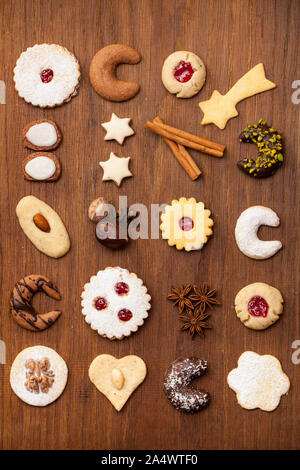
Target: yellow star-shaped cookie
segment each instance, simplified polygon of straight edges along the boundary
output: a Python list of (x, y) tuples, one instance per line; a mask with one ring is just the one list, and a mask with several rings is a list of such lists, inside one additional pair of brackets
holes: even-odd
[(116, 140), (121, 146), (123, 143), (125, 138), (134, 134), (134, 130), (130, 127), (129, 123), (132, 118), (120, 118), (114, 113), (112, 113), (111, 120), (107, 122), (101, 124), (102, 126), (107, 132), (104, 140)]
[(108, 160), (104, 162), (99, 162), (99, 164), (102, 168), (104, 173), (103, 174), (102, 181), (107, 181), (111, 180), (115, 182), (119, 186), (124, 178), (133, 176), (128, 167), (130, 161), (130, 157), (124, 158), (120, 158), (116, 156), (112, 151)]

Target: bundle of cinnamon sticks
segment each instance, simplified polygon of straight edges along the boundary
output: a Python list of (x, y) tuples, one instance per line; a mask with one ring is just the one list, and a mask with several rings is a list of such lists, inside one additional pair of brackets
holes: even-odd
[(162, 136), (164, 140), (171, 150), (178, 161), (185, 170), (192, 180), (196, 180), (200, 176), (201, 171), (188, 152), (185, 147), (188, 147), (203, 152), (216, 157), (223, 157), (225, 146), (194, 135), (163, 123), (162, 119), (158, 116), (152, 121), (148, 121), (144, 126), (157, 134)]

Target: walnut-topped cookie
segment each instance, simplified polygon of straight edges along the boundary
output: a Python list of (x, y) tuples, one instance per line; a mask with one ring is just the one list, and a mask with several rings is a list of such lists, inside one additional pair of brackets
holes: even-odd
[(279, 290), (265, 283), (258, 282), (246, 286), (239, 291), (235, 299), (235, 309), (238, 317), (245, 326), (251, 329), (259, 330), (263, 330), (267, 328), (277, 321), (283, 310), (283, 299)]
[(58, 353), (49, 347), (41, 346), (34, 346), (25, 349), (18, 354), (12, 365), (10, 375), (10, 383), (14, 392), (21, 400), (30, 405), (37, 406), (44, 406), (48, 405), (57, 399), (63, 392), (67, 383), (68, 373), (68, 369), (66, 363)]

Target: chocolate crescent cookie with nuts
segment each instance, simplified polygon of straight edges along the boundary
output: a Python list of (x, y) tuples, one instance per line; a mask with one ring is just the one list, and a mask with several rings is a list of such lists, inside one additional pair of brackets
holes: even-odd
[(51, 326), (61, 314), (61, 311), (51, 311), (43, 314), (37, 313), (32, 305), (32, 297), (38, 292), (43, 292), (48, 296), (59, 301), (61, 299), (61, 295), (55, 285), (45, 276), (37, 274), (34, 274), (26, 276), (16, 283), (11, 293), (10, 304), (11, 312), (14, 319), (21, 327), (35, 332), (43, 330)]
[(271, 177), (282, 164), (283, 160), (283, 150), (282, 137), (280, 132), (273, 128), (268, 126), (266, 122), (261, 119), (257, 123), (259, 124), (250, 125), (244, 129), (239, 138), (240, 142), (249, 143), (254, 143), (257, 145), (259, 152), (256, 159), (244, 158), (237, 163), (238, 167), (243, 171), (249, 175), (258, 178)]
[(180, 358), (171, 363), (166, 371), (163, 384), (165, 393), (171, 404), (178, 410), (191, 413), (199, 411), (208, 405), (210, 398), (209, 394), (194, 388), (191, 383), (193, 379), (200, 377), (205, 374), (207, 367), (207, 361), (199, 359), (195, 357), (189, 358)]

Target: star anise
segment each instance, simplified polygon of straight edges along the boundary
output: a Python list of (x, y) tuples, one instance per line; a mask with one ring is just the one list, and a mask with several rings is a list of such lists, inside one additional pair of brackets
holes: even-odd
[(186, 331), (188, 330), (192, 338), (196, 332), (198, 334), (201, 336), (204, 336), (204, 329), (208, 329), (212, 328), (205, 320), (210, 316), (207, 314), (201, 313), (200, 308), (194, 310), (187, 309), (185, 314), (180, 316), (180, 320), (184, 322), (180, 329), (182, 331)]
[(191, 290), (192, 290), (192, 286), (193, 285), (189, 284), (187, 285), (182, 287), (181, 289), (173, 287), (172, 289), (172, 293), (168, 295), (168, 299), (172, 301), (174, 301), (174, 305), (178, 304), (179, 308), (179, 313), (182, 313), (186, 307), (192, 309), (193, 311), (194, 307), (190, 299), (187, 297)]
[(212, 305), (220, 304), (220, 302), (215, 298), (216, 290), (210, 290), (207, 284), (203, 284), (200, 288), (195, 285), (193, 287), (194, 294), (188, 296), (190, 297), (188, 298), (195, 302), (195, 308), (198, 307), (200, 312), (200, 313), (204, 313), (206, 309), (206, 307), (212, 308)]

